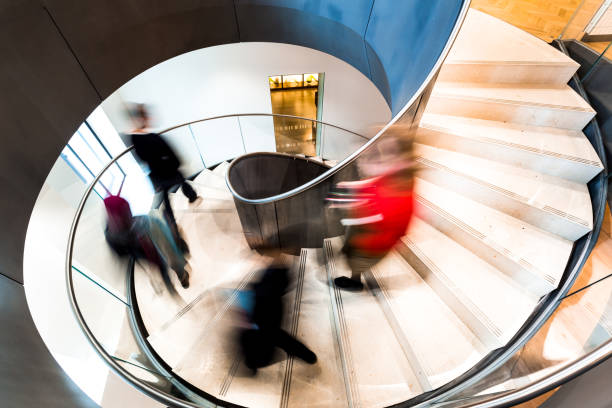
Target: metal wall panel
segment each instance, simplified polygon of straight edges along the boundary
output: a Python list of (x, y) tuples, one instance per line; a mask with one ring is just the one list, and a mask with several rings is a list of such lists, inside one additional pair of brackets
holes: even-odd
[(2, 227), (2, 235), (0, 239), (0, 272), (22, 283), (22, 260), (25, 235), (30, 214), (41, 187), (52, 166), (66, 142), (87, 115), (101, 102), (50, 18), (38, 1), (30, 0), (18, 0), (0, 8), (0, 133), (2, 140), (0, 151), (0, 190), (2, 194), (0, 201), (0, 223)]
[(390, 85), (392, 114), (396, 114), (409, 100), (423, 82), (443, 50), (456, 21), (463, 3), (455, 0), (403, 0), (399, 8), (397, 0), (375, 0), (365, 39), (379, 58)]
[(34, 407), (55, 408), (78, 407), (83, 408), (99, 406), (91, 400), (73, 383), (49, 354), (32, 321), (26, 301), (23, 286), (5, 277), (0, 275), (0, 344), (0, 405), (4, 407), (19, 408)]
[(130, 79), (156, 64), (183, 53), (209, 46), (238, 42), (238, 33), (232, 0), (182, 0), (178, 1), (156, 0), (106, 0), (102, 1), (86, 0), (42, 0), (46, 6), (101, 95), (105, 98)]
[(312, 48), (332, 55), (350, 64), (370, 78), (369, 69), (363, 41), (363, 34), (355, 31), (340, 23), (328, 18), (291, 8), (268, 6), (262, 6), (240, 1), (237, 6), (237, 12), (240, 30), (240, 41), (254, 41), (281, 42)]

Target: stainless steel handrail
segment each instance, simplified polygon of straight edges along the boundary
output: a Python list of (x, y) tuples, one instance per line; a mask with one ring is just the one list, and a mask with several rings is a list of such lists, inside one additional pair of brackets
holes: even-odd
[(87, 201), (96, 184), (100, 180), (104, 173), (122, 157), (133, 149), (133, 146), (128, 148), (110, 161), (101, 171), (87, 188), (80, 202), (71, 226), (68, 238), (68, 243), (66, 261), (66, 276), (68, 296), (71, 308), (82, 331), (91, 345), (105, 362), (116, 374), (130, 382), (136, 388), (147, 395), (157, 400), (176, 407), (185, 408), (198, 408), (198, 406), (187, 403), (160, 391), (140, 380), (122, 367), (108, 354), (92, 332), (86, 322), (77, 303), (72, 273), (72, 262), (76, 229)]
[(268, 113), (237, 113), (233, 114), (219, 115), (184, 123), (170, 127), (159, 132), (161, 134), (163, 134), (182, 127), (198, 123), (219, 119), (234, 117), (239, 117), (243, 116), (248, 117), (260, 116), (269, 117), (279, 117), (296, 119), (308, 121), (332, 127), (357, 136), (367, 140), (370, 139), (365, 136), (342, 127), (319, 120), (308, 118), (292, 115)]
[[(86, 322), (77, 303), (72, 272), (72, 264), (76, 231), (78, 225), (86, 203), (95, 187), (106, 171), (121, 158), (134, 149), (131, 145), (104, 166), (87, 188), (77, 208), (69, 233), (65, 267), (66, 271), (67, 291), (70, 305), (76, 319), (83, 333), (91, 345), (106, 363), (115, 373), (129, 382), (136, 388), (150, 397), (174, 407), (185, 408), (199, 408), (203, 405), (196, 405), (182, 400), (161, 391), (142, 381), (119, 365), (106, 351), (103, 346), (96, 338)], [(230, 117), (251, 116), (275, 116), (307, 120), (336, 128), (360, 137), (367, 139), (366, 137), (350, 130), (318, 120), (289, 115), (262, 113), (249, 113), (245, 114), (233, 114), (216, 116), (202, 119), (178, 125), (164, 130), (160, 133), (166, 133), (172, 130), (195, 123)], [(211, 401), (211, 406), (216, 406)]]
[(462, 406), (462, 408), (480, 408), (503, 407), (510, 407), (523, 402), (528, 401), (567, 382), (602, 363), (612, 356), (612, 338), (605, 343), (589, 353), (569, 364), (535, 382), (518, 389), (512, 390), (502, 394), (498, 394), (488, 399), (471, 404)]
[[(72, 261), (76, 229), (84, 209), (85, 204), (95, 186), (105, 172), (120, 158), (133, 149), (133, 147), (129, 147), (108, 163), (95, 178), (86, 190), (84, 195), (79, 204), (69, 232), (66, 262), (66, 271), (67, 289), (70, 305), (82, 331), (92, 346), (113, 371), (129, 382), (140, 391), (153, 398), (168, 405), (183, 408), (197, 408), (199, 407), (160, 391), (139, 379), (120, 366), (105, 350), (95, 337), (86, 322), (77, 303), (72, 274)], [(330, 177), (352, 162), (374, 143), (410, 109), (421, 96), (437, 75), (457, 36), (470, 6), (470, 0), (466, 0), (462, 6), (455, 25), (438, 59), (421, 85), (401, 110), (372, 138), (340, 163), (320, 176), (297, 188), (276, 196), (255, 200), (249, 200), (242, 197), (229, 186), (230, 190), (235, 197), (243, 201), (254, 204), (262, 204), (289, 198), (316, 185)], [(233, 114), (208, 118), (186, 123), (166, 129), (161, 133), (166, 133), (177, 128), (204, 121), (241, 115)], [(287, 115), (275, 115), (293, 118), (304, 119), (334, 127), (358, 136), (365, 137), (352, 131), (316, 120)], [(245, 116), (276, 116), (272, 114), (241, 114)]]
[[(176, 398), (158, 390), (134, 376), (122, 367), (105, 351), (103, 346), (99, 343), (89, 328), (77, 304), (72, 273), (72, 261), (76, 229), (88, 198), (96, 185), (106, 171), (122, 157), (132, 150), (132, 145), (110, 161), (95, 178), (86, 190), (79, 204), (70, 229), (65, 267), (66, 269), (67, 291), (71, 307), (81, 329), (90, 343), (112, 370), (125, 379), (142, 392), (151, 397), (170, 405), (182, 408), (196, 408), (201, 407)], [(527, 386), (502, 394), (498, 394), (486, 400), (465, 406), (483, 408), (509, 406), (530, 399), (566, 382), (588, 370), (612, 356), (612, 339), (600, 347), (576, 360), (572, 363)], [(450, 396), (458, 389), (454, 386), (451, 390), (431, 400), (425, 401), (415, 407), (430, 405), (434, 401)], [(532, 327), (540, 327), (546, 319), (544, 312), (534, 323)], [(523, 338), (516, 342), (519, 346), (529, 339), (529, 333), (525, 333)], [(475, 382), (473, 377), (467, 381), (461, 383), (462, 386), (469, 385)], [(551, 312), (557, 306), (552, 301), (546, 311)], [(517, 350), (513, 348), (503, 355), (507, 356), (512, 354)], [(573, 281), (565, 283), (571, 287)]]
[(233, 196), (241, 201), (252, 204), (264, 204), (286, 199), (296, 195), (315, 186), (331, 177), (358, 158), (364, 151), (368, 149), (392, 126), (410, 109), (421, 96), (437, 75), (451, 48), (462, 26), (470, 6), (471, 0), (466, 0), (458, 16), (457, 20), (459, 23), (455, 25), (438, 59), (426, 78), (418, 89), (400, 111), (373, 137), (365, 144), (339, 163), (321, 175), (302, 185), (286, 192), (273, 196), (260, 199), (248, 199), (243, 197), (234, 190), (226, 175), (226, 183)]

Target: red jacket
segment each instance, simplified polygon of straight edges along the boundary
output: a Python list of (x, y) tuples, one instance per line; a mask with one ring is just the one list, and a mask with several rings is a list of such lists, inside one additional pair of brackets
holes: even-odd
[(382, 255), (386, 253), (406, 234), (407, 228), (413, 212), (413, 195), (412, 191), (397, 190), (397, 184), (391, 183), (390, 176), (383, 176), (355, 183), (355, 198), (359, 200), (357, 205), (352, 208), (351, 215), (352, 219), (346, 220), (349, 225), (354, 224), (359, 225), (355, 234), (351, 234), (349, 245), (358, 251), (373, 255)]

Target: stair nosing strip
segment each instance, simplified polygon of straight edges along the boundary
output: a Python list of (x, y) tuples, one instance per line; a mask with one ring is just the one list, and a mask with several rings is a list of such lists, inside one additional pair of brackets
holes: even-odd
[(438, 276), (438, 277), (446, 287), (454, 290), (451, 290), (463, 305), (481, 321), (495, 337), (500, 338), (503, 333), (501, 329), (494, 324), (486, 314), (465, 295), (461, 289), (454, 284), (450, 278), (442, 271), (438, 267), (427, 255), (422, 252), (416, 243), (415, 243), (407, 237), (403, 237), (402, 241), (407, 244), (409, 248), (425, 265), (431, 272)]
[(600, 162), (579, 157), (537, 148), (531, 146), (509, 142), (499, 139), (482, 136), (470, 137), (454, 132), (450, 129), (426, 123), (421, 123), (420, 127), (440, 133), (444, 133), (453, 136), (485, 143), (498, 145), (526, 151), (536, 154), (549, 156), (569, 161), (576, 162), (595, 167), (599, 169), (604, 169)]
[[(427, 363), (421, 360), (415, 352), (408, 338), (404, 332), (395, 314), (389, 294), (385, 286), (376, 278), (376, 268), (374, 267), (364, 273), (364, 277), (372, 295), (376, 298), (408, 362), (421, 387), (422, 392), (426, 392), (432, 390), (433, 388), (429, 380), (429, 376), (433, 376), (432, 370)], [(377, 293), (376, 286), (382, 296)], [(416, 369), (412, 364), (417, 365)]]
[[(290, 328), (290, 333), (293, 337), (297, 337), (297, 333), (299, 325), (299, 316), (301, 308), (301, 303), (303, 288), (307, 250), (302, 247), (300, 253), (296, 291)], [(289, 398), (291, 386), (292, 375), (295, 358), (293, 355), (289, 355), (285, 366), (285, 370), (281, 394), (280, 408), (287, 408), (289, 404)]]
[(524, 269), (531, 274), (540, 277), (554, 285), (556, 280), (551, 276), (543, 271), (541, 271), (528, 261), (523, 258), (513, 254), (511, 251), (495, 241), (491, 240), (487, 240), (488, 236), (475, 229), (461, 220), (425, 198), (417, 193), (414, 199), (429, 208), (443, 218), (452, 223), (467, 233), (472, 235), (481, 241), (486, 245), (507, 258), (513, 262), (518, 263)]
[(532, 65), (546, 67), (554, 66), (558, 66), (570, 68), (574, 68), (579, 65), (573, 61), (574, 60), (565, 62), (561, 61), (545, 61), (527, 60), (523, 61), (515, 60), (503, 60), (499, 61), (493, 60), (471, 60), (451, 59), (447, 59), (443, 65), (492, 65), (496, 66), (501, 65)]
[(532, 205), (537, 203), (521, 195), (492, 184), (467, 174), (460, 172), (436, 162), (421, 156), (416, 156), (415, 161), (432, 168), (436, 168), (443, 171), (453, 174), (478, 184), (514, 199), (535, 209), (538, 209), (559, 217), (564, 218), (569, 221), (583, 226), (587, 228), (592, 228), (588, 222), (565, 212), (554, 208), (548, 205)]
[(334, 317), (332, 324), (339, 349), (343, 372), (343, 377), (345, 384), (345, 390), (349, 408), (359, 408), (360, 402), (355, 371), (353, 363), (352, 354), (344, 315), (341, 290), (333, 283), (336, 272), (333, 249), (330, 241), (327, 238), (324, 242), (326, 261), (326, 269), (328, 277), (328, 282), (331, 300), (332, 314)]
[(590, 113), (597, 113), (591, 108), (589, 109), (576, 106), (558, 105), (548, 104), (529, 101), (518, 101), (507, 99), (492, 98), (467, 95), (460, 95), (449, 93), (445, 93), (442, 91), (433, 90), (432, 97), (436, 97), (448, 99), (464, 100), (481, 102), (498, 104), (511, 105), (534, 107), (551, 109), (563, 111), (570, 111)]

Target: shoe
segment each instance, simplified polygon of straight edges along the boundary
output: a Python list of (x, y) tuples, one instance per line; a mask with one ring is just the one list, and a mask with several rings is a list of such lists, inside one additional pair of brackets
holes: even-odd
[(363, 290), (364, 285), (359, 281), (346, 277), (339, 277), (335, 279), (334, 280), (335, 285), (342, 289), (348, 290), (351, 291), (359, 291)]
[(189, 272), (188, 274), (185, 270), (180, 279), (181, 286), (185, 289), (189, 288)]
[(317, 358), (316, 354), (309, 350), (308, 351), (302, 358), (303, 360), (309, 364), (314, 364), (317, 362)]
[(183, 254), (189, 254), (190, 252), (189, 247), (185, 240), (183, 238), (179, 238), (178, 244), (179, 248)]

